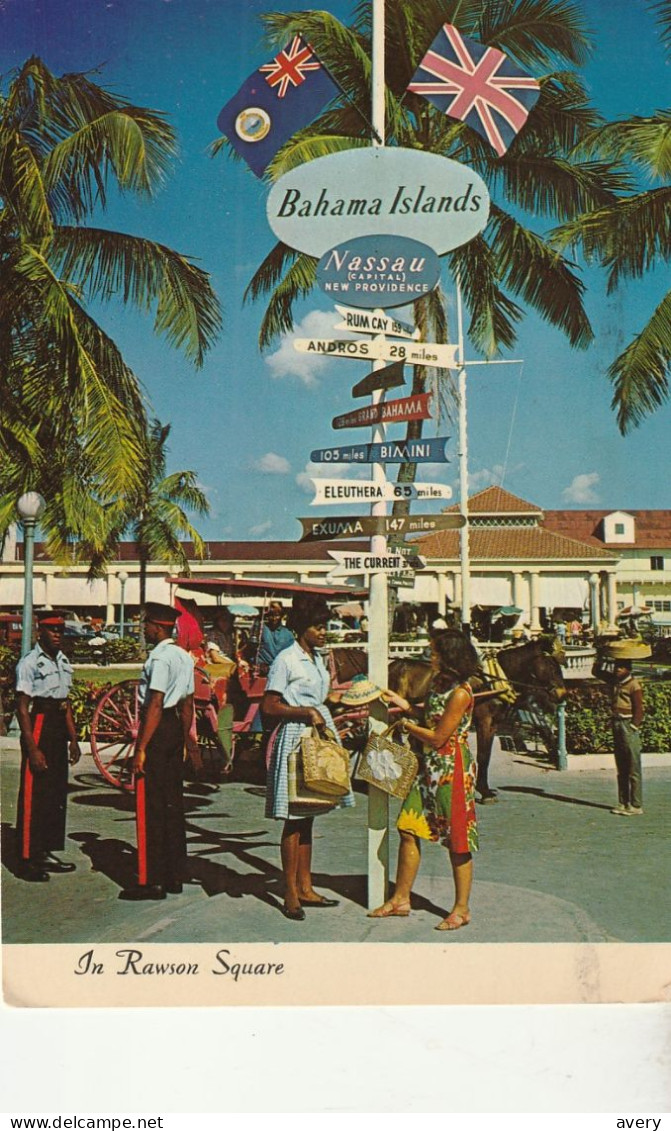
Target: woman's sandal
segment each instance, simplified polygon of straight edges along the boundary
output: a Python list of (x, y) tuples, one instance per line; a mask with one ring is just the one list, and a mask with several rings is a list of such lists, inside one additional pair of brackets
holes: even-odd
[(438, 925), (434, 929), (440, 931), (451, 931), (459, 929), (466, 926), (470, 923), (470, 914), (467, 913), (463, 915), (459, 912), (453, 911)]
[(368, 913), (366, 917), (375, 918), (402, 917), (410, 916), (411, 906), (409, 901), (397, 904), (387, 901), (380, 907)]

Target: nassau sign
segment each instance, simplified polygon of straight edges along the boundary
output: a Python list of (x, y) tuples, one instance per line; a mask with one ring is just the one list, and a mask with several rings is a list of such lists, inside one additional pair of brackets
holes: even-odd
[(394, 483), (386, 481), (379, 483), (369, 480), (325, 479), (311, 479), (316, 494), (310, 505), (340, 505), (345, 502), (352, 503), (371, 503), (379, 501), (414, 500), (440, 500), (452, 498), (452, 489), (449, 485), (433, 483)]
[(270, 190), (267, 206), (268, 221), (275, 235), (288, 246), (318, 258), (330, 248), (361, 236), (390, 235), (420, 240), (440, 255), (466, 243), (484, 229), (489, 215), (489, 195), (486, 184), (476, 172), (448, 158), (418, 150), (395, 147), (368, 147), (340, 152), (304, 163), (281, 177)]
[(431, 397), (431, 392), (409, 397), (366, 406), (338, 416), (332, 420), (332, 428), (337, 429), (361, 427), (382, 423), (404, 422), (428, 419), (432, 416), (427, 405)]
[(313, 450), (310, 455), (310, 460), (315, 463), (396, 463), (449, 462), (446, 454), (449, 437), (436, 437), (438, 438), (406, 441), (391, 441)]
[[(327, 294), (345, 298), (356, 307), (377, 309), (381, 305), (398, 306), (420, 298), (432, 291), (438, 283), (440, 272), (440, 260), (433, 250), (425, 244), (400, 236), (377, 235), (353, 238), (328, 250), (321, 258), (317, 266), (316, 280), (321, 289)], [(356, 330), (357, 326), (347, 326)]]

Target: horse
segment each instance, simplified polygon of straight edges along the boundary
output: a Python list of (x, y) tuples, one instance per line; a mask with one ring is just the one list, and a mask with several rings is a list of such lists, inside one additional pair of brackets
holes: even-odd
[[(476, 698), (473, 716), (477, 740), (477, 762), (478, 768), (476, 788), (483, 803), (496, 801), (496, 792), (489, 787), (488, 775), (493, 739), (497, 731), (513, 710), (528, 708), (533, 704), (546, 711), (558, 706), (567, 695), (559, 661), (555, 655), (549, 654), (537, 639), (520, 644), (504, 647), (497, 652), (496, 658), (515, 693), (515, 702), (505, 702), (498, 698), (488, 698), (479, 702), (476, 694), (487, 690), (487, 679), (482, 675), (475, 676), (471, 682)], [(422, 702), (427, 694), (433, 675), (433, 669), (427, 661), (399, 659), (389, 665), (389, 688), (414, 704)]]

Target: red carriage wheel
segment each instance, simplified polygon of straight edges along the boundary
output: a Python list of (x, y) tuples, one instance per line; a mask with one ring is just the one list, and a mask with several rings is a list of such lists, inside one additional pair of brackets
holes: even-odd
[(139, 728), (139, 700), (138, 696), (139, 682), (135, 680), (127, 680), (117, 684), (102, 696), (94, 712), (91, 727), (91, 750), (95, 763), (106, 781), (117, 788), (133, 792), (134, 782), (132, 770), (135, 743)]

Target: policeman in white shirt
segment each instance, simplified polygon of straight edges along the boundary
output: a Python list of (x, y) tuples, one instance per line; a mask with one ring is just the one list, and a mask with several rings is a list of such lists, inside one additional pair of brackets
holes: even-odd
[(68, 699), (73, 677), (73, 667), (61, 649), (65, 620), (65, 614), (59, 610), (38, 611), (38, 643), (17, 665), (17, 719), (20, 727), (22, 757), (17, 819), (19, 876), (28, 882), (48, 882), (52, 873), (74, 872), (75, 864), (57, 859), (52, 852), (65, 849), (65, 836), (68, 765), (78, 762), (80, 754), (73, 717)]
[(138, 885), (120, 892), (120, 898), (130, 900), (154, 900), (181, 892), (186, 854), (186, 838), (183, 799), (183, 769), (185, 744), (192, 721), (194, 682), (193, 658), (173, 641), (172, 636), (179, 611), (167, 605), (149, 602), (144, 609), (145, 638), (153, 648), (143, 668), (139, 691), (141, 710), (140, 728), (136, 742), (134, 760), (138, 866)]

